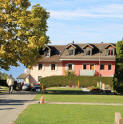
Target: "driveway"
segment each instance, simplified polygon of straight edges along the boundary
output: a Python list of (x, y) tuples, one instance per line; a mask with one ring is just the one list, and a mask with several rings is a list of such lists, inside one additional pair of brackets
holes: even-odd
[(12, 124), (12, 122), (16, 120), (18, 116), (29, 104), (34, 103), (33, 99), (35, 96), (35, 94), (33, 94), (30, 92), (17, 92), (13, 94), (0, 94), (0, 123), (3, 124)]

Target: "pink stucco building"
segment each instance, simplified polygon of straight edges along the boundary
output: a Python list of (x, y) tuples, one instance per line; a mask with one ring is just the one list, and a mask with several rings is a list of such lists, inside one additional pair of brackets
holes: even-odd
[(31, 83), (33, 83), (38, 82), (40, 78), (48, 76), (59, 75), (64, 75), (66, 70), (73, 71), (74, 71), (76, 75), (87, 76), (100, 76), (111, 77), (114, 75), (115, 69), (115, 56), (116, 52), (115, 44), (111, 43), (102, 43), (84, 44), (80, 44), (70, 43), (72, 44), (64, 45), (46, 45), (46, 47), (40, 50), (41, 57), (37, 64), (32, 67), (33, 68), (29, 70), (29, 79)]

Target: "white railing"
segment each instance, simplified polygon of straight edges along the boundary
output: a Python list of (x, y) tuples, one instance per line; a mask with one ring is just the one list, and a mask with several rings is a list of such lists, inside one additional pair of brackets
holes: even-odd
[(95, 75), (95, 71), (93, 70), (80, 70), (80, 76), (94, 76)]

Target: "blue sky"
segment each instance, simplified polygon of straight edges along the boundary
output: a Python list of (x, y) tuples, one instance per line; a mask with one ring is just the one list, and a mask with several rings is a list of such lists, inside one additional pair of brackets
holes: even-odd
[[(89, 42), (87, 43), (98, 42), (115, 42), (122, 39), (123, 35), (123, 0), (30, 0), (31, 4), (34, 5), (38, 3), (42, 6), (49, 12), (50, 12), (50, 17), (48, 20), (48, 30), (47, 34), (50, 38), (51, 44), (66, 44), (71, 43), (74, 39), (75, 43), (82, 43)], [(25, 70), (23, 65), (20, 65), (22, 66), (17, 68), (13, 67), (6, 73), (11, 74), (15, 77), (16, 77)]]

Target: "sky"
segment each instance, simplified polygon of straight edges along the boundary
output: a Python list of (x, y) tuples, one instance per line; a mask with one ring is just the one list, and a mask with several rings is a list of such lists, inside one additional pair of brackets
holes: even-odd
[[(32, 6), (36, 4), (40, 4), (43, 7), (49, 12), (50, 12), (50, 17), (47, 22), (48, 28), (47, 34), (50, 38), (51, 44), (59, 44), (57, 45), (70, 43), (73, 41), (76, 43), (95, 43), (106, 42), (104, 43), (112, 42), (114, 43), (122, 39), (123, 35), (123, 0), (28, 0), (30, 1)], [(20, 67), (14, 68), (16, 67), (10, 67), (12, 68), (8, 71), (4, 71), (2, 72), (6, 72), (8, 74), (12, 74), (15, 78), (20, 74), (24, 72), (25, 67), (21, 64)]]

